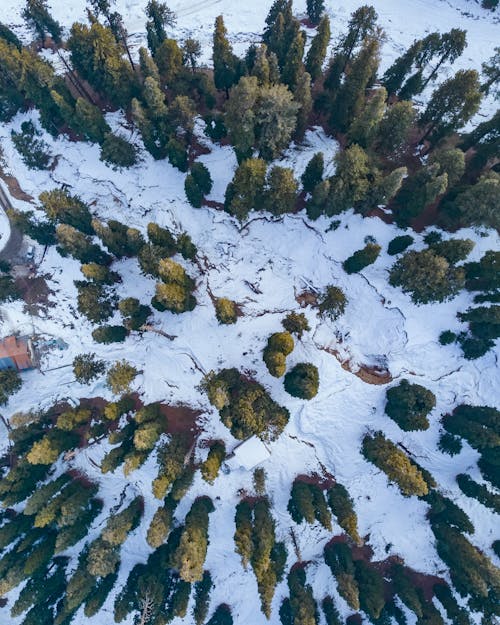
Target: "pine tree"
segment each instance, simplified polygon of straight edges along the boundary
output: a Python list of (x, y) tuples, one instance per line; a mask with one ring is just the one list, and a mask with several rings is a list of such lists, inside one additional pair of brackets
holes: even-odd
[(111, 165), (115, 169), (128, 168), (133, 166), (137, 161), (137, 151), (134, 145), (130, 143), (125, 139), (113, 133), (107, 133), (102, 143), (101, 148), (100, 160)]
[(16, 370), (12, 369), (8, 369), (0, 371), (0, 405), (5, 405), (8, 401), (10, 396), (16, 393), (22, 387), (22, 378)]
[(369, 178), (371, 171), (369, 158), (367, 154), (360, 146), (354, 144), (345, 150), (340, 152), (335, 156), (336, 168), (335, 175), (330, 179), (331, 184), (328, 197), (328, 201), (325, 212), (329, 215), (337, 214), (351, 207), (365, 199), (369, 191), (371, 183)]
[(412, 219), (420, 215), (426, 206), (435, 201), (440, 194), (444, 193), (448, 185), (448, 178), (446, 172), (440, 173), (440, 165), (436, 163), (423, 165), (414, 175), (405, 179), (400, 190), (394, 200), (393, 206), (396, 222), (401, 226), (409, 225)]
[(387, 390), (386, 394), (387, 402), (385, 408), (386, 414), (395, 421), (404, 431), (421, 430), (428, 429), (429, 423), (427, 416), (435, 406), (436, 400), (434, 394), (423, 386), (416, 384), (411, 384), (406, 380), (402, 380), (398, 385)]
[(406, 148), (408, 144), (409, 133), (415, 121), (416, 113), (412, 103), (408, 101), (400, 101), (389, 107), (380, 121), (378, 128), (376, 143), (376, 149), (385, 155), (396, 160)]
[(54, 189), (50, 191), (44, 191), (39, 196), (42, 208), (50, 220), (55, 223), (64, 223), (73, 227), (86, 234), (93, 234), (91, 223), (92, 218), (88, 206), (77, 196), (72, 196), (67, 190), (61, 189)]
[(145, 10), (147, 18), (146, 27), (148, 46), (154, 57), (157, 50), (166, 38), (166, 26), (175, 27), (176, 19), (175, 13), (168, 8), (167, 4), (156, 0), (149, 0)]
[(459, 70), (453, 77), (445, 81), (434, 91), (428, 104), (420, 119), (420, 123), (427, 128), (422, 140), (431, 137), (432, 142), (464, 126), (478, 110), (481, 99), (480, 85), (478, 74), (475, 70)]
[(497, 46), (494, 50), (495, 53), (489, 60), (482, 63), (482, 73), (486, 76), (487, 80), (481, 85), (481, 91), (487, 95), (489, 95), (491, 91), (497, 100), (500, 95), (500, 87), (499, 83), (500, 79), (500, 46)]
[(235, 515), (236, 530), (234, 535), (235, 549), (237, 553), (241, 556), (243, 567), (246, 569), (251, 559), (253, 550), (252, 535), (252, 509), (249, 503), (245, 501), (240, 501), (236, 507), (236, 517)]
[(239, 71), (239, 60), (234, 54), (231, 46), (227, 38), (227, 33), (222, 16), (217, 16), (215, 23), (215, 28), (213, 38), (213, 52), (214, 80), (216, 88), (225, 90), (228, 97), (229, 95), (229, 90), (232, 85), (237, 83)]
[(198, 40), (191, 38), (187, 38), (184, 42), (182, 47), (183, 59), (184, 64), (190, 66), (193, 74), (197, 66), (199, 57), (201, 56), (201, 51), (202, 51), (200, 42)]
[(342, 60), (340, 67), (340, 75), (344, 72), (348, 63), (350, 63), (352, 55), (355, 49), (360, 43), (364, 41), (366, 37), (374, 34), (376, 29), (376, 21), (378, 16), (374, 8), (364, 4), (353, 12), (349, 21), (347, 34), (342, 37), (339, 46), (340, 56)]
[(423, 44), (422, 40), (415, 40), (405, 53), (400, 57), (387, 69), (382, 78), (381, 81), (389, 94), (396, 94), (401, 88), (406, 77), (411, 70), (422, 48)]
[(302, 70), (299, 74), (295, 88), (293, 93), (295, 102), (299, 104), (300, 107), (297, 113), (297, 119), (295, 133), (295, 138), (300, 139), (302, 138), (309, 124), (309, 120), (313, 105), (311, 89), (311, 78), (309, 74)]
[(162, 81), (169, 86), (172, 86), (182, 69), (183, 61), (182, 52), (176, 40), (167, 38), (162, 41), (155, 53), (154, 59), (159, 71)]
[(253, 76), (242, 77), (236, 86), (231, 89), (231, 96), (228, 102), (225, 118), (225, 122), (231, 142), (234, 147), (239, 160), (247, 159), (251, 154), (251, 150), (256, 141), (255, 130), (255, 113), (257, 100), (260, 92), (257, 77)]
[(246, 219), (250, 210), (258, 208), (261, 204), (265, 181), (266, 167), (265, 162), (261, 159), (248, 159), (243, 161), (236, 171), (233, 180), (228, 186), (226, 190), (225, 203), (225, 209), (241, 221)]
[(219, 472), (220, 467), (226, 455), (225, 444), (220, 441), (216, 441), (210, 448), (209, 453), (207, 458), (201, 467), (201, 472), (203, 479), (210, 483), (214, 482)]
[(200, 499), (196, 499), (186, 517), (185, 524), (178, 547), (174, 556), (174, 562), (179, 571), (180, 578), (188, 582), (196, 582), (202, 580), (203, 576), (203, 569), (208, 543), (208, 533), (209, 513), (213, 511), (213, 505), (210, 499), (206, 497)]
[(22, 16), (30, 29), (34, 31), (44, 44), (46, 34), (49, 33), (56, 44), (61, 43), (62, 27), (57, 21), (53, 19), (48, 10), (46, 0), (26, 0), (26, 5), (22, 12)]
[(378, 68), (379, 62), (380, 36), (374, 36), (366, 38), (360, 51), (352, 61), (350, 65), (350, 70), (339, 90), (335, 98), (333, 105), (331, 118), (333, 125), (341, 131), (346, 131), (356, 116), (358, 116), (363, 106), (365, 99), (365, 92)]
[(117, 362), (109, 368), (106, 378), (106, 384), (115, 395), (122, 394), (130, 392), (130, 385), (138, 374), (138, 370), (125, 360), (117, 361)]
[[(306, 57), (305, 66), (306, 70), (310, 75), (313, 82), (315, 82), (322, 74), (322, 69), (331, 35), (329, 18), (326, 15), (322, 17), (318, 27), (318, 31), (313, 39)], [(318, 3), (318, 0), (312, 0), (317, 3)]]
[(466, 31), (464, 30), (454, 28), (450, 31), (441, 35), (439, 46), (437, 52), (439, 55), (438, 61), (422, 85), (422, 91), (426, 87), (429, 82), (435, 80), (436, 77), (440, 68), (446, 61), (450, 61), (452, 63), (461, 55), (467, 44), (466, 39)]
[(293, 101), (293, 96), (286, 86), (281, 85), (272, 85), (268, 88), (262, 88), (256, 113), (256, 125), (257, 143), (261, 157), (267, 160), (275, 159), (288, 144), (297, 124), (297, 113), (299, 109), (299, 104)]
[(281, 76), (282, 82), (288, 86), (292, 92), (296, 86), (300, 76), (304, 71), (303, 59), (305, 42), (305, 33), (298, 27), (298, 23), (294, 21), (297, 26), (289, 44), (286, 58), (282, 66)]
[(386, 108), (387, 91), (383, 87), (376, 90), (366, 102), (361, 112), (353, 121), (348, 130), (348, 137), (350, 141), (357, 144), (363, 148), (370, 147), (375, 139), (378, 129)]
[(212, 578), (209, 571), (204, 571), (202, 580), (195, 583), (194, 592), (194, 601), (193, 612), (194, 620), (196, 625), (202, 625), (206, 618), (208, 611), (210, 596), (210, 592), (213, 586)]
[(328, 490), (328, 502), (334, 514), (337, 518), (338, 523), (343, 530), (346, 531), (359, 547), (363, 542), (358, 533), (357, 518), (354, 508), (354, 504), (346, 488), (341, 483), (337, 483)]
[(321, 16), (325, 8), (324, 4), (324, 0), (307, 0), (306, 7), (307, 5), (307, 13), (310, 20), (312, 24), (316, 25), (320, 22)]
[(264, 207), (275, 215), (279, 215), (294, 211), (297, 195), (298, 185), (294, 177), (292, 169), (275, 166), (269, 170), (266, 179), (266, 184), (264, 192)]

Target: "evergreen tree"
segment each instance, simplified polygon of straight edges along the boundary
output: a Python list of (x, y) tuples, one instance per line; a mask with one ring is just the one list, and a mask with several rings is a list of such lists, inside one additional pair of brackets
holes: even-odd
[(246, 219), (250, 211), (259, 207), (262, 203), (262, 198), (264, 190), (266, 167), (265, 162), (261, 159), (248, 159), (243, 161), (236, 171), (233, 180), (227, 187), (225, 197), (225, 210), (236, 217), (241, 221)]
[(102, 143), (101, 148), (100, 160), (111, 165), (115, 169), (128, 168), (133, 166), (137, 161), (137, 149), (125, 139), (113, 133), (107, 133)]
[(297, 82), (293, 93), (295, 102), (299, 104), (300, 106), (297, 113), (297, 119), (295, 132), (295, 136), (297, 139), (301, 139), (306, 131), (313, 106), (311, 87), (311, 77), (306, 71), (301, 70), (298, 76)]
[(227, 298), (217, 298), (215, 302), (215, 307), (216, 317), (219, 323), (224, 324), (231, 324), (236, 323), (238, 316), (238, 311), (235, 302)]
[(328, 196), (328, 200), (325, 210), (327, 215), (337, 214), (352, 207), (366, 198), (370, 187), (370, 182), (369, 177), (371, 172), (369, 158), (365, 151), (358, 145), (354, 144), (345, 150), (338, 152), (335, 157), (336, 167), (336, 171), (331, 180), (331, 184)]
[(409, 292), (413, 301), (417, 303), (426, 303), (434, 301), (444, 301), (452, 297), (464, 286), (465, 276), (463, 269), (451, 266), (446, 259), (436, 254), (431, 250), (423, 250), (419, 252), (413, 251), (407, 252), (402, 258), (398, 260), (391, 270), (389, 279), (389, 283), (393, 286), (401, 286), (404, 292)]
[(203, 479), (210, 483), (214, 482), (219, 472), (220, 467), (226, 455), (226, 452), (224, 443), (220, 441), (216, 441), (210, 448), (209, 453), (207, 458), (201, 467), (201, 472)]
[(283, 83), (287, 85), (292, 92), (295, 88), (300, 76), (304, 71), (303, 59), (305, 42), (305, 33), (299, 28), (298, 24), (295, 20), (293, 23), (296, 27), (290, 40), (286, 57), (282, 65), (281, 77)]
[(285, 85), (278, 84), (261, 89), (256, 116), (256, 129), (257, 143), (261, 157), (267, 160), (275, 159), (283, 149), (288, 146), (291, 137), (295, 129), (297, 121), (297, 115), (300, 105), (293, 101), (293, 95)]
[(306, 193), (312, 193), (316, 185), (322, 181), (324, 169), (324, 157), (322, 152), (317, 152), (308, 163), (301, 178), (303, 189)]
[(255, 129), (256, 121), (256, 105), (260, 92), (258, 78), (254, 76), (244, 76), (239, 81), (231, 90), (231, 96), (228, 102), (224, 119), (232, 145), (240, 162), (251, 155), (251, 151), (256, 141)]
[(307, 5), (307, 13), (310, 20), (314, 25), (318, 24), (325, 8), (324, 4), (324, 0), (307, 0), (306, 7)]
[(477, 225), (484, 225), (489, 227), (498, 228), (500, 223), (499, 214), (500, 200), (499, 196), (500, 180), (500, 174), (491, 171), (481, 177), (477, 183), (467, 188), (457, 196), (454, 203), (459, 219), (466, 224)]
[(229, 95), (229, 89), (232, 85), (237, 83), (239, 75), (239, 60), (234, 54), (231, 46), (227, 38), (227, 32), (222, 15), (216, 17), (213, 39), (213, 52), (214, 80), (216, 88), (225, 90), (228, 97)]
[(137, 375), (138, 373), (137, 369), (125, 360), (117, 361), (117, 362), (109, 368), (106, 378), (106, 384), (115, 395), (122, 394), (130, 392), (130, 385)]
[(298, 398), (310, 400), (317, 394), (319, 385), (319, 374), (316, 366), (309, 363), (298, 363), (285, 375), (284, 382), (285, 390), (291, 395)]
[(351, 62), (349, 73), (337, 93), (333, 103), (331, 118), (332, 124), (342, 132), (346, 131), (354, 119), (360, 114), (365, 98), (365, 92), (377, 70), (379, 62), (380, 36), (373, 36), (365, 39), (361, 50)]
[(396, 94), (401, 88), (406, 77), (411, 70), (422, 48), (423, 44), (423, 40), (415, 40), (405, 53), (400, 57), (387, 69), (382, 78), (381, 81), (389, 94)]
[(123, 342), (127, 336), (128, 332), (125, 327), (117, 325), (103, 325), (93, 330), (92, 335), (93, 339), (97, 342), (107, 344), (115, 342)]
[[(310, 75), (312, 80), (315, 81), (322, 75), (322, 69), (331, 35), (329, 18), (326, 15), (322, 17), (318, 27), (318, 31), (313, 39), (306, 57), (305, 66), (306, 70)], [(311, 0), (317, 3), (318, 3), (318, 0)]]
[(0, 370), (0, 405), (5, 405), (8, 401), (10, 396), (16, 393), (22, 387), (22, 378), (16, 370), (12, 369)]
[(275, 166), (269, 170), (266, 179), (266, 185), (264, 191), (264, 207), (275, 216), (294, 211), (297, 195), (298, 185), (294, 177), (292, 169)]
[(437, 52), (439, 56), (438, 61), (422, 85), (422, 89), (425, 89), (428, 83), (436, 78), (440, 68), (446, 61), (450, 61), (452, 63), (461, 55), (467, 44), (466, 41), (466, 32), (467, 31), (455, 28), (441, 35), (439, 45)]
[(119, 302), (119, 309), (124, 319), (124, 324), (127, 329), (136, 331), (141, 330), (146, 323), (152, 312), (150, 307), (142, 304), (140, 302), (137, 298), (125, 298)]
[(343, 530), (347, 532), (357, 545), (362, 545), (363, 542), (359, 535), (357, 525), (357, 517), (354, 508), (353, 502), (346, 488), (341, 483), (337, 483), (328, 490), (328, 502), (334, 514), (337, 518), (338, 523)]
[(249, 503), (245, 501), (242, 501), (237, 504), (235, 519), (236, 528), (234, 536), (235, 548), (236, 552), (241, 556), (243, 566), (246, 569), (250, 561), (253, 552), (252, 533), (252, 526), (253, 514), (252, 509)]
[(210, 596), (210, 592), (213, 586), (212, 578), (209, 571), (204, 571), (202, 580), (195, 583), (194, 592), (194, 600), (193, 613), (195, 625), (203, 625), (208, 612)]
[(407, 496), (416, 495), (420, 496), (428, 494), (428, 487), (421, 472), (411, 464), (407, 456), (393, 443), (385, 438), (381, 432), (371, 436), (367, 434), (363, 440), (363, 453), (365, 457), (386, 473), (389, 479), (396, 481), (403, 495)]
[(384, 593), (384, 579), (380, 573), (372, 566), (361, 559), (355, 561), (355, 576), (359, 589), (360, 607), (368, 614), (371, 619), (378, 619), (385, 604)]
[(67, 190), (61, 189), (52, 189), (54, 190), (42, 192), (39, 196), (42, 208), (50, 220), (55, 223), (63, 223), (73, 227), (86, 234), (93, 234), (91, 223), (92, 218), (88, 206), (77, 196), (72, 196)]
[(487, 95), (489, 95), (491, 91), (497, 100), (500, 95), (500, 87), (499, 83), (500, 79), (500, 46), (497, 46), (494, 51), (494, 55), (487, 61), (482, 63), (482, 72), (486, 77), (486, 81), (481, 86), (481, 91)]
[(22, 12), (22, 16), (28, 26), (44, 44), (47, 33), (50, 34), (56, 44), (61, 44), (62, 27), (50, 14), (48, 9), (46, 0), (26, 0), (26, 4)]
[(387, 402), (385, 408), (386, 414), (395, 421), (404, 431), (421, 430), (429, 429), (429, 422), (426, 415), (435, 407), (436, 400), (434, 394), (430, 391), (422, 386), (417, 384), (411, 384), (406, 380), (402, 380), (398, 385), (387, 390), (386, 394)]
[(347, 299), (343, 291), (338, 287), (332, 285), (328, 285), (324, 294), (321, 298), (318, 307), (319, 311), (322, 316), (327, 316), (334, 321), (344, 314), (347, 303)]
[(176, 22), (176, 17), (174, 12), (168, 8), (167, 4), (156, 0), (149, 0), (145, 11), (148, 19), (146, 23), (147, 41), (150, 50), (154, 57), (157, 50), (166, 38), (166, 26), (174, 27)]
[(446, 172), (441, 173), (441, 167), (437, 162), (427, 164), (422, 167), (412, 176), (406, 178), (394, 200), (393, 206), (396, 222), (401, 226), (406, 226), (410, 224), (411, 220), (418, 216), (422, 213), (426, 206), (434, 202), (440, 194), (444, 193), (448, 185), (448, 177)]
[(182, 56), (182, 52), (176, 40), (167, 38), (159, 46), (154, 56), (154, 59), (159, 71), (162, 81), (170, 86), (174, 83), (182, 69), (183, 60)]
[(375, 139), (381, 121), (384, 115), (386, 107), (385, 102), (387, 98), (387, 92), (384, 87), (376, 90), (370, 98), (365, 103), (364, 107), (350, 125), (348, 132), (348, 137), (350, 142), (358, 144), (362, 148), (369, 148)]
[(194, 582), (202, 580), (203, 576), (203, 565), (205, 560), (208, 543), (208, 533), (209, 513), (213, 511), (213, 505), (210, 499), (206, 497), (200, 499), (196, 499), (186, 517), (185, 524), (178, 547), (174, 556), (174, 561), (178, 569), (181, 579), (188, 582)]
[(420, 119), (420, 123), (427, 128), (422, 140), (430, 137), (433, 142), (449, 133), (453, 132), (465, 125), (478, 110), (481, 99), (480, 87), (478, 73), (474, 70), (459, 70), (453, 77), (445, 81), (434, 91), (428, 104)]

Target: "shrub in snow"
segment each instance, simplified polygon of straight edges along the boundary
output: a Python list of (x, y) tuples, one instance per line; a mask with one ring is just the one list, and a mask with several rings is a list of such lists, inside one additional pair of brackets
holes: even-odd
[(307, 400), (311, 399), (317, 394), (319, 386), (319, 373), (317, 367), (310, 363), (300, 363), (292, 367), (294, 368), (285, 375), (284, 383), (285, 389), (292, 396)]
[(123, 326), (115, 325), (104, 325), (97, 328), (92, 332), (92, 336), (96, 342), (101, 343), (109, 344), (115, 342), (123, 342), (125, 339), (128, 333), (127, 329)]
[(391, 388), (387, 390), (385, 412), (391, 418), (405, 431), (420, 430), (428, 429), (429, 423), (427, 416), (435, 406), (436, 400), (434, 394), (430, 391), (422, 386), (417, 384), (411, 384), (406, 380), (402, 380), (399, 385)]
[(217, 298), (215, 303), (215, 307), (216, 317), (220, 324), (232, 324), (236, 323), (237, 319), (237, 311), (235, 303), (231, 300), (227, 298)]
[(291, 334), (295, 334), (300, 340), (302, 338), (303, 332), (311, 330), (306, 316), (302, 313), (291, 312), (282, 320), (282, 324), (285, 330)]
[(9, 397), (18, 391), (22, 385), (22, 378), (16, 370), (10, 369), (0, 370), (0, 405), (5, 405), (8, 401)]
[(355, 273), (360, 271), (367, 266), (375, 262), (381, 251), (381, 247), (374, 243), (368, 243), (364, 248), (355, 252), (343, 262), (343, 269), (349, 274)]
[(101, 145), (101, 152), (100, 159), (110, 165), (115, 169), (126, 168), (133, 166), (137, 161), (137, 150), (133, 145), (124, 139), (112, 133), (108, 133)]
[(413, 237), (409, 235), (402, 235), (396, 237), (389, 242), (387, 251), (389, 255), (395, 255), (403, 251), (409, 247), (414, 241)]
[(333, 320), (335, 320), (344, 313), (347, 303), (347, 299), (343, 291), (338, 287), (330, 285), (326, 287), (326, 292), (323, 294), (319, 303), (319, 311), (321, 315), (325, 315), (329, 317)]
[(286, 356), (292, 352), (294, 347), (294, 340), (289, 332), (273, 333), (269, 338), (263, 353), (263, 359), (267, 367), (270, 374), (278, 378), (284, 375), (286, 367)]

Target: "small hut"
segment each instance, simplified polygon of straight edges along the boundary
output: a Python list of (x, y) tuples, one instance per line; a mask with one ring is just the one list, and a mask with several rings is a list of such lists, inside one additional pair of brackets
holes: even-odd
[(0, 340), (0, 370), (13, 369), (21, 371), (34, 368), (33, 359), (33, 348), (31, 339), (24, 337), (9, 336)]
[(254, 435), (244, 441), (237, 446), (229, 458), (227, 459), (226, 464), (230, 470), (235, 470), (241, 468), (243, 468), (249, 471), (269, 458), (271, 454), (267, 447), (261, 439)]

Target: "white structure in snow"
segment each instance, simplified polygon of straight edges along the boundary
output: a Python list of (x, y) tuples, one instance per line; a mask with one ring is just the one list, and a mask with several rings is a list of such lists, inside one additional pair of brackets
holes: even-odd
[(231, 457), (226, 461), (226, 465), (232, 470), (243, 468), (249, 471), (269, 458), (271, 454), (267, 447), (261, 439), (254, 435), (241, 443), (234, 449)]

